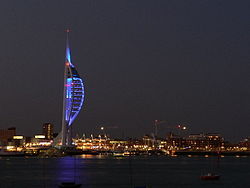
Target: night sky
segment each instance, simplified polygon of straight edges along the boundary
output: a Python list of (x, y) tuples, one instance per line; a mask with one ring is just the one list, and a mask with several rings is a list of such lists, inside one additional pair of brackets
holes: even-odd
[[(54, 124), (57, 132), (61, 129), (65, 43), (66, 39), (65, 28), (71, 28), (70, 43), (72, 54), (72, 61), (81, 76), (85, 81), (86, 96), (84, 108), (80, 113), (74, 124), (76, 131), (80, 134), (100, 133), (100, 126), (111, 127), (105, 131), (116, 137), (126, 136), (137, 137), (152, 132), (154, 119), (165, 120), (159, 127), (162, 136), (171, 129), (172, 125), (183, 124), (189, 127), (189, 133), (212, 132), (219, 132), (228, 140), (239, 140), (250, 135), (250, 52), (250, 1), (206, 0), (65, 0), (2, 0), (0, 7), (0, 21), (1, 25), (0, 38), (1, 87), (0, 102), (0, 129), (17, 126), (17, 133), (31, 136), (41, 132), (43, 122), (50, 122)], [(113, 126), (120, 127), (112, 130)]]

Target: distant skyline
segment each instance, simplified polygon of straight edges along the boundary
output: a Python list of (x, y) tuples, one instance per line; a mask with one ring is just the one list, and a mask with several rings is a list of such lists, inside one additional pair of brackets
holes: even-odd
[(97, 132), (101, 126), (111, 127), (116, 126), (120, 128), (108, 130), (115, 136), (127, 135), (133, 137), (153, 132), (153, 123), (155, 119), (166, 120), (166, 124), (159, 126), (159, 133), (168, 131), (167, 125), (186, 124), (192, 133), (209, 132), (219, 132), (228, 140), (239, 140), (250, 135), (250, 88), (249, 83), (250, 57), (249, 52), (250, 46), (249, 1), (219, 1), (197, 0), (190, 1), (182, 0), (157, 1), (149, 0), (124, 1), (120, 0), (88, 0), (84, 1), (78, 0), (47, 0), (37, 1), (27, 0), (23, 2), (16, 0), (2, 0), (0, 8), (0, 22), (2, 26), (0, 37), (1, 43), (0, 50), (1, 74), (0, 115), (1, 113), (0, 128), (15, 126), (20, 134), (31, 135), (42, 131), (42, 123), (49, 122), (54, 123), (56, 133), (61, 130), (65, 41), (65, 28), (72, 29), (70, 43), (72, 55), (72, 61), (85, 83), (86, 95), (85, 105), (74, 123), (78, 134)]

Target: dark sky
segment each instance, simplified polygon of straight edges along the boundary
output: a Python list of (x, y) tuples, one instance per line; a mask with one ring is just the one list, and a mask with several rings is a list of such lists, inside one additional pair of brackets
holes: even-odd
[(73, 64), (77, 67), (79, 74), (85, 79), (86, 98), (84, 107), (74, 124), (79, 134), (92, 132), (99, 133), (99, 126), (118, 126), (118, 129), (112, 129), (106, 130), (115, 136), (141, 136), (145, 133), (152, 133), (154, 119), (167, 120), (165, 124), (160, 125), (160, 131), (162, 135), (170, 129), (169, 127), (178, 123), (188, 125), (191, 133), (208, 132), (220, 132), (229, 140), (238, 140), (250, 135), (250, 73), (250, 1), (205, 0), (67, 0), (2, 0), (0, 7), (0, 19), (1, 27), (0, 42), (1, 83), (0, 112), (1, 116), (0, 128), (5, 128), (16, 125), (18, 133), (28, 135), (39, 133), (44, 122), (51, 122), (55, 124), (56, 131), (60, 131), (61, 127), (63, 79), (65, 44), (65, 28), (70, 27), (72, 31), (70, 38)]

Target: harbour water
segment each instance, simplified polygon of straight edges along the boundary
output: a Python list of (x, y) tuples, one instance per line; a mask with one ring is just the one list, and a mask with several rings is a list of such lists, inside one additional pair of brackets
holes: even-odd
[[(56, 188), (60, 182), (69, 181), (74, 181), (82, 184), (82, 188), (130, 188), (145, 185), (152, 188), (197, 188), (202, 187), (223, 188), (250, 187), (249, 171), (250, 167), (250, 157), (227, 157), (221, 158), (218, 165), (216, 161), (216, 157), (194, 157), (180, 156), (176, 157), (160, 156), (148, 156), (118, 157), (98, 155), (97, 156), (83, 155), (79, 156), (58, 158), (27, 158), (23, 157), (3, 158), (0, 159), (0, 188)], [(199, 177), (203, 174), (211, 170), (211, 169), (222, 175), (220, 181), (202, 181)]]

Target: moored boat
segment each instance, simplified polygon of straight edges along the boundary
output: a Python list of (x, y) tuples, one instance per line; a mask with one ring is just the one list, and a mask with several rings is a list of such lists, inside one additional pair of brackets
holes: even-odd
[(77, 188), (81, 187), (82, 184), (77, 184), (74, 182), (63, 182), (58, 186), (61, 188)]
[(220, 175), (211, 173), (210, 173), (200, 176), (201, 180), (219, 180), (220, 179)]

